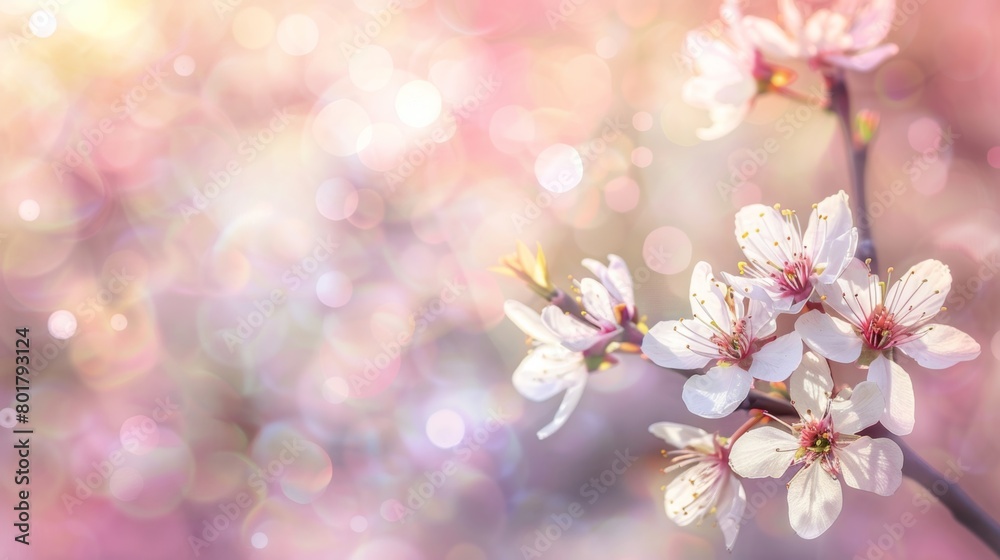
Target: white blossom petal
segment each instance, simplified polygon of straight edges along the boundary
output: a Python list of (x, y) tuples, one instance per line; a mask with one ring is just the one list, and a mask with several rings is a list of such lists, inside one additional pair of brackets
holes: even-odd
[(839, 481), (822, 468), (819, 460), (797, 472), (788, 485), (788, 496), (789, 518), (792, 529), (803, 539), (813, 539), (824, 533), (835, 521), (842, 509), (842, 489)]
[(826, 314), (819, 310), (812, 310), (796, 319), (795, 330), (809, 348), (821, 355), (834, 361), (842, 363), (848, 363), (856, 361), (861, 353), (863, 342), (855, 332), (851, 324)]
[(720, 418), (732, 413), (747, 396), (752, 385), (753, 378), (748, 372), (736, 366), (723, 367), (717, 366), (712, 368), (705, 374), (692, 376), (685, 382), (682, 393), (682, 399), (690, 412), (706, 418)]
[(773, 20), (752, 16), (746, 16), (741, 20), (750, 39), (762, 52), (771, 57), (781, 59), (796, 58), (799, 54), (799, 45), (782, 29)]
[(835, 451), (840, 463), (842, 478), (847, 485), (857, 489), (875, 493), (882, 496), (890, 496), (898, 489), (902, 481), (902, 469), (904, 458), (901, 450), (897, 444), (888, 438), (873, 439), (865, 436)]
[(540, 441), (550, 436), (564, 425), (577, 406), (583, 394), (586, 382), (585, 375), (579, 382), (569, 387), (566, 392), (553, 420), (535, 434)]
[(692, 440), (704, 438), (710, 434), (699, 428), (671, 422), (658, 422), (649, 426), (649, 432), (662, 439), (670, 446), (680, 449), (688, 446)]
[(642, 344), (642, 352), (651, 360), (662, 367), (678, 369), (695, 369), (703, 367), (710, 361), (710, 357), (705, 354), (713, 352), (717, 355), (719, 350), (709, 345), (706, 339), (712, 335), (709, 328), (695, 321), (688, 320), (684, 321), (673, 320), (659, 322), (644, 336)]
[(575, 351), (583, 351), (593, 346), (600, 337), (600, 332), (593, 326), (581, 319), (578, 319), (552, 304), (542, 310), (542, 321), (547, 328), (552, 331), (566, 348)]
[(978, 357), (981, 351), (980, 345), (972, 337), (960, 330), (950, 326), (941, 324), (931, 324), (921, 328), (923, 334), (918, 338), (900, 345), (899, 349), (915, 360), (923, 367), (931, 369), (942, 369), (950, 367), (959, 362), (972, 360)]
[(885, 39), (892, 26), (896, 5), (896, 0), (869, 0), (864, 2), (860, 12), (856, 15), (850, 32), (854, 48), (860, 50), (868, 49), (877, 45)]
[(773, 341), (766, 344), (753, 354), (749, 372), (754, 378), (772, 382), (784, 381), (800, 363), (802, 359), (802, 339), (797, 333), (793, 332), (779, 337)]
[(701, 261), (695, 265), (691, 279), (689, 295), (694, 318), (706, 322), (715, 322), (719, 329), (726, 332), (730, 331), (732, 327), (732, 317), (726, 301), (728, 287), (715, 278), (711, 267), (708, 263)]
[(896, 435), (907, 435), (912, 431), (915, 420), (915, 403), (912, 383), (909, 376), (901, 366), (881, 354), (870, 364), (867, 379), (877, 384), (885, 400), (885, 408), (880, 420), (884, 427)]
[(745, 491), (740, 481), (736, 476), (729, 474), (726, 484), (718, 499), (716, 514), (717, 522), (723, 534), (727, 550), (732, 551), (742, 522), (747, 500)]
[(799, 447), (798, 440), (789, 433), (771, 426), (763, 426), (749, 431), (737, 439), (732, 445), (730, 453), (730, 464), (734, 472), (746, 478), (763, 478), (767, 477), (776, 478), (781, 477), (792, 463), (796, 451)]
[(504, 311), (507, 317), (523, 332), (528, 336), (542, 343), (553, 344), (560, 344), (559, 338), (547, 327), (543, 323), (539, 313), (521, 302), (514, 300), (507, 300), (504, 304)]
[(806, 419), (814, 418), (819, 419), (825, 415), (834, 386), (827, 360), (811, 352), (807, 352), (803, 355), (800, 366), (791, 374), (788, 385), (789, 392), (793, 406), (801, 418)]
[(894, 319), (899, 325), (910, 326), (926, 323), (940, 311), (951, 288), (952, 280), (949, 267), (934, 259), (928, 259), (913, 266), (897, 280), (887, 292), (884, 304), (894, 315)]
[(831, 284), (839, 278), (854, 259), (858, 241), (858, 232), (856, 228), (852, 228), (847, 232), (837, 238), (828, 241), (823, 250), (819, 260), (814, 260), (814, 268), (821, 265), (823, 272), (815, 277), (815, 282), (822, 284)]
[(836, 399), (831, 403), (830, 412), (834, 428), (837, 432), (845, 434), (856, 434), (860, 431), (878, 422), (885, 407), (885, 402), (881, 391), (875, 383), (866, 381), (856, 385), (851, 392), (848, 400)]
[(572, 352), (558, 344), (546, 344), (534, 348), (522, 361), (512, 374), (512, 381), (515, 388), (521, 395), (533, 401), (544, 401), (572, 386), (587, 381), (587, 370), (582, 353)]
[(825, 298), (824, 302), (855, 327), (859, 327), (870, 314), (878, 301), (879, 288), (877, 275), (871, 274), (866, 265), (858, 259), (851, 259), (839, 278), (833, 284), (820, 284), (816, 286), (817, 292)]
[(615, 315), (609, 292), (600, 282), (592, 278), (584, 278), (580, 283), (580, 287), (584, 309), (591, 315), (602, 321), (613, 324), (617, 324), (617, 319)]
[(776, 208), (759, 204), (753, 204), (744, 207), (737, 212), (735, 220), (735, 235), (740, 246), (749, 261), (765, 268), (770, 262), (775, 266), (782, 266), (793, 259), (798, 250), (798, 231), (793, 232), (786, 220)]
[(833, 65), (850, 70), (861, 72), (870, 72), (879, 66), (887, 59), (898, 54), (899, 48), (897, 45), (890, 43), (888, 44), (880, 45), (872, 49), (853, 55), (839, 55), (833, 54), (824, 56), (824, 60)]

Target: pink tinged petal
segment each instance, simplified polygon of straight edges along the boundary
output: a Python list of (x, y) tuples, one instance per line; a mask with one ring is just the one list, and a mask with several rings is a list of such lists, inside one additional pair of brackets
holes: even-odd
[(840, 482), (821, 467), (821, 461), (817, 461), (805, 467), (792, 478), (788, 485), (788, 496), (789, 518), (791, 527), (802, 539), (813, 539), (824, 533), (835, 521), (842, 509), (842, 491)]
[(796, 438), (787, 432), (783, 431), (771, 426), (764, 426), (749, 431), (736, 440), (732, 445), (730, 453), (730, 464), (734, 472), (746, 478), (763, 478), (767, 477), (776, 478), (781, 477), (792, 463), (795, 453), (799, 446)]
[(553, 332), (565, 347), (574, 351), (584, 351), (591, 347), (598, 341), (600, 333), (596, 328), (581, 320), (576, 319), (557, 307), (551, 305), (542, 310), (542, 321), (549, 330)]
[(726, 301), (727, 287), (716, 279), (711, 267), (708, 263), (701, 261), (695, 265), (692, 275), (689, 291), (689, 297), (695, 319), (707, 323), (714, 322), (721, 331), (729, 332), (732, 327), (732, 318)]
[(846, 233), (839, 237), (828, 242), (823, 249), (822, 254), (813, 261), (814, 270), (823, 270), (816, 277), (815, 282), (822, 284), (831, 284), (839, 278), (854, 259), (858, 240), (858, 230), (853, 228)]
[(608, 256), (610, 264), (607, 269), (607, 283), (611, 285), (614, 289), (615, 296), (628, 307), (630, 311), (634, 309), (635, 304), (634, 295), (634, 288), (631, 274), (625, 261), (617, 255), (612, 254)]
[(748, 372), (736, 366), (724, 367), (718, 366), (710, 369), (706, 374), (693, 376), (685, 382), (682, 393), (682, 399), (690, 412), (706, 418), (721, 418), (731, 414), (747, 396), (752, 384), (753, 378)]
[(873, 0), (866, 2), (865, 6), (855, 18), (850, 32), (852, 37), (854, 48), (860, 50), (871, 48), (884, 40), (891, 28), (895, 12), (896, 0)]
[(849, 21), (843, 14), (835, 13), (825, 9), (821, 9), (813, 13), (805, 23), (803, 34), (803, 39), (808, 46), (810, 55), (825, 51), (843, 50), (849, 48), (853, 42), (847, 32)]
[(795, 330), (810, 349), (823, 356), (836, 362), (847, 363), (856, 361), (861, 353), (863, 342), (857, 334), (851, 324), (833, 317), (818, 310), (812, 310), (796, 319)]
[(649, 432), (662, 439), (669, 445), (676, 448), (682, 448), (687, 447), (692, 440), (701, 439), (710, 434), (699, 428), (681, 424), (669, 422), (659, 422), (649, 426)]
[(922, 336), (899, 346), (902, 351), (915, 360), (921, 366), (931, 369), (942, 369), (950, 367), (959, 362), (972, 360), (978, 357), (981, 351), (980, 345), (970, 336), (962, 331), (950, 326), (941, 324), (931, 324), (921, 328)]
[(840, 277), (833, 284), (820, 284), (816, 286), (817, 293), (826, 298), (825, 303), (852, 324), (859, 326), (872, 311), (877, 303), (880, 303), (880, 288), (878, 284), (878, 276), (870, 273), (865, 263), (856, 258), (850, 260)]
[(868, 379), (878, 385), (885, 401), (885, 407), (880, 420), (884, 427), (896, 435), (907, 435), (912, 431), (915, 421), (915, 402), (912, 384), (909, 376), (901, 366), (880, 354), (869, 366)]
[(592, 278), (586, 278), (581, 281), (580, 287), (582, 296), (582, 302), (587, 313), (601, 321), (613, 324), (617, 322), (614, 312), (610, 294), (607, 289), (599, 282)]
[(878, 422), (885, 407), (885, 402), (881, 391), (875, 383), (867, 381), (859, 383), (851, 392), (849, 400), (837, 399), (833, 401), (830, 407), (831, 417), (835, 431), (842, 434), (856, 434), (860, 431)]
[(533, 349), (522, 361), (513, 373), (512, 380), (515, 389), (524, 397), (537, 402), (546, 400), (565, 390), (569, 387), (587, 381), (587, 369), (582, 354), (578, 352), (572, 352), (559, 345), (546, 344)]
[(528, 336), (542, 343), (553, 344), (559, 344), (560, 342), (557, 336), (547, 327), (543, 323), (540, 314), (519, 301), (511, 300), (507, 300), (504, 304), (504, 311), (507, 317), (523, 332)]
[(796, 0), (780, 0), (779, 5), (781, 15), (785, 28), (788, 29), (791, 35), (797, 36), (803, 25), (803, 21), (801, 13), (796, 4)]
[(836, 455), (840, 462), (842, 478), (847, 485), (853, 488), (875, 493), (882, 496), (889, 496), (895, 493), (902, 481), (903, 454), (898, 445), (890, 439), (884, 438), (875, 439), (865, 436), (840, 449), (835, 450)]
[(743, 17), (742, 23), (751, 42), (768, 56), (781, 59), (796, 58), (799, 53), (799, 47), (796, 41), (777, 25), (774, 21), (764, 18), (752, 16)]
[(788, 387), (793, 406), (801, 418), (806, 419), (813, 417), (819, 419), (825, 415), (830, 399), (830, 395), (834, 387), (829, 366), (827, 360), (807, 351), (802, 358), (801, 363), (791, 376)]
[(552, 421), (536, 433), (539, 440), (543, 440), (550, 436), (564, 425), (577, 406), (583, 394), (586, 383), (586, 376), (584, 375), (579, 381), (568, 388)]
[(782, 336), (765, 345), (753, 354), (749, 372), (754, 378), (772, 382), (783, 381), (798, 367), (802, 359), (802, 341), (799, 335), (793, 332)]
[(719, 497), (717, 506), (716, 515), (717, 522), (723, 534), (727, 550), (732, 551), (740, 528), (747, 501), (745, 491), (739, 479), (735, 476), (730, 474), (723, 490)]
[(659, 322), (645, 335), (642, 345), (642, 352), (654, 362), (662, 367), (680, 369), (698, 369), (708, 364), (711, 358), (704, 353), (713, 352), (717, 358), (718, 351), (717, 347), (710, 346), (705, 337), (712, 336), (707, 327), (695, 321), (688, 320), (682, 321), (673, 320)]
[(868, 72), (876, 68), (889, 58), (898, 54), (899, 50), (898, 46), (890, 43), (882, 45), (861, 53), (849, 56), (847, 55), (828, 55), (823, 57), (826, 62), (833, 65), (850, 70), (861, 72)]
[(939, 312), (951, 287), (952, 279), (948, 266), (934, 259), (928, 259), (913, 266), (897, 280), (887, 292), (885, 302), (886, 307), (895, 314), (894, 321), (905, 326), (912, 326), (927, 322)]

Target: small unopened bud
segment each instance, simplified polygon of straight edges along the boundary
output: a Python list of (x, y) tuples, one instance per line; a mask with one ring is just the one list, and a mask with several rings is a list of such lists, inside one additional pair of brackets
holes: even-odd
[(869, 110), (861, 110), (856, 116), (856, 126), (855, 141), (861, 145), (868, 145), (873, 139), (877, 132), (880, 120), (880, 116), (877, 112)]

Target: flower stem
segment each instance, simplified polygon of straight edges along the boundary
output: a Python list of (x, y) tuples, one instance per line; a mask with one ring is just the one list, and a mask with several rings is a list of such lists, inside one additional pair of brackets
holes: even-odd
[(761, 414), (754, 414), (729, 437), (729, 447), (731, 448), (734, 443), (762, 419), (765, 417)]
[(860, 435), (888, 438), (894, 441), (901, 449), (904, 457), (903, 474), (918, 483), (938, 498), (944, 506), (948, 508), (957, 521), (963, 525), (976, 536), (1000, 559), (1000, 525), (988, 514), (958, 485), (956, 481), (961, 472), (950, 478), (935, 469), (922, 458), (900, 437), (888, 431), (879, 423), (862, 431)]
[(867, 209), (865, 182), (869, 143), (855, 141), (852, 124), (853, 120), (851, 111), (849, 95), (843, 73), (832, 75), (826, 75), (829, 98), (829, 108), (838, 118), (846, 151), (849, 156), (848, 166), (851, 178), (852, 190), (851, 202), (854, 221), (858, 229), (859, 238), (857, 248), (857, 257), (862, 260), (871, 259), (871, 270), (878, 270), (876, 253), (871, 231), (870, 216)]

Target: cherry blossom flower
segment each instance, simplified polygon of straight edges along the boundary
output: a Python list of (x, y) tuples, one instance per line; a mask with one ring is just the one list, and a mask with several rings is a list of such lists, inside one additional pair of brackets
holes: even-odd
[(544, 324), (561, 342), (568, 350), (585, 352), (589, 355), (604, 355), (607, 347), (622, 331), (620, 324), (620, 317), (616, 312), (611, 296), (607, 289), (595, 279), (585, 277), (579, 285), (583, 310), (580, 314), (571, 314), (554, 305), (550, 305), (543, 309), (541, 316)]
[[(906, 371), (892, 360), (891, 352), (896, 347), (925, 368), (944, 369), (962, 361), (975, 359), (980, 354), (980, 345), (967, 334), (953, 327), (930, 322), (941, 309), (952, 282), (949, 267), (936, 260), (925, 260), (914, 266), (890, 287), (888, 281), (884, 283), (862, 263), (855, 258), (835, 284), (818, 286), (818, 290), (826, 304), (846, 320), (842, 320), (817, 310), (810, 311), (797, 320), (795, 328), (812, 350), (834, 361), (848, 363), (857, 361), (868, 368), (868, 380), (877, 384), (885, 397), (886, 405), (880, 422), (894, 434), (903, 435), (911, 433), (914, 423), (914, 395), (911, 381)], [(889, 268), (890, 280), (893, 269)]]
[(892, 495), (901, 484), (903, 456), (899, 446), (890, 439), (854, 435), (877, 422), (884, 406), (881, 393), (875, 383), (865, 382), (858, 384), (848, 398), (831, 396), (834, 387), (827, 362), (807, 351), (800, 366), (791, 376), (789, 389), (794, 407), (802, 419), (789, 427), (791, 433), (772, 426), (759, 427), (746, 433), (732, 444), (730, 462), (734, 472), (748, 478), (780, 477), (791, 467), (801, 466), (787, 485), (790, 525), (801, 538), (817, 538), (833, 524), (842, 509), (842, 480), (850, 487), (886, 496)]
[(769, 56), (781, 59), (795, 58), (808, 60), (815, 67), (833, 67), (868, 72), (899, 52), (896, 44), (881, 44), (890, 30), (895, 11), (895, 0), (838, 0), (829, 8), (817, 9), (804, 18), (796, 0), (778, 0), (784, 28), (769, 19), (751, 16), (744, 17), (742, 23), (753, 43)]
[(666, 473), (683, 470), (666, 486), (664, 504), (667, 517), (679, 526), (687, 526), (693, 523), (700, 524), (708, 515), (713, 515), (723, 533), (727, 549), (732, 550), (736, 540), (747, 501), (745, 492), (739, 478), (733, 474), (729, 464), (729, 450), (724, 439), (695, 427), (667, 422), (660, 422), (650, 426), (649, 431), (677, 449), (666, 454), (672, 457), (673, 464), (665, 469)]
[(859, 234), (853, 224), (847, 195), (842, 190), (814, 206), (804, 233), (794, 211), (756, 204), (744, 207), (736, 215), (736, 237), (749, 262), (740, 262), (740, 276), (722, 275), (735, 290), (753, 294), (753, 287), (759, 287), (769, 296), (778, 312), (798, 313), (811, 296), (817, 284), (830, 284), (838, 278), (853, 258)]
[(684, 55), (692, 64), (695, 75), (685, 82), (681, 93), (685, 102), (695, 107), (708, 110), (712, 123), (710, 127), (697, 129), (696, 135), (703, 140), (713, 140), (728, 134), (742, 122), (758, 94), (769, 89), (782, 87), (794, 80), (794, 74), (787, 70), (765, 63), (761, 55), (754, 47), (741, 24), (743, 17), (737, 0), (724, 0), (720, 11), (723, 28), (720, 33), (702, 29), (689, 32), (685, 38)]
[(612, 298), (612, 302), (622, 317), (620, 322), (634, 320), (636, 313), (633, 282), (627, 264), (620, 256), (612, 254), (608, 256), (609, 264), (607, 265), (593, 259), (584, 259), (582, 263), (601, 283), (605, 287)]
[(546, 439), (564, 425), (578, 404), (584, 390), (589, 375), (585, 355), (581, 352), (567, 349), (558, 336), (547, 328), (538, 313), (518, 301), (508, 300), (504, 306), (506, 316), (527, 335), (531, 338), (534, 346), (513, 373), (513, 385), (522, 396), (537, 402), (547, 400), (562, 392), (565, 394), (553, 421), (537, 432), (538, 439)]
[(730, 414), (748, 394), (754, 378), (773, 382), (784, 380), (799, 365), (802, 355), (802, 343), (798, 334), (792, 332), (772, 340), (768, 339), (776, 330), (773, 308), (766, 298), (749, 299), (715, 278), (710, 265), (700, 261), (695, 267), (691, 278), (690, 296), (693, 318), (660, 322), (651, 329), (643, 341), (642, 350), (652, 361), (663, 367), (681, 369), (697, 369), (715, 363), (706, 374), (691, 376), (684, 385), (682, 398), (690, 411), (706, 418), (718, 418)]

